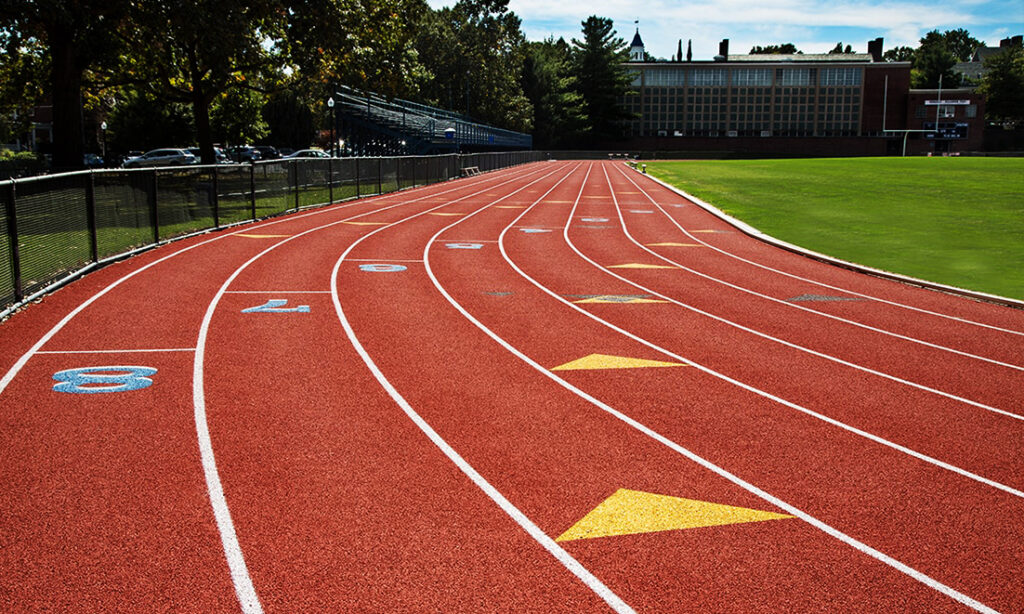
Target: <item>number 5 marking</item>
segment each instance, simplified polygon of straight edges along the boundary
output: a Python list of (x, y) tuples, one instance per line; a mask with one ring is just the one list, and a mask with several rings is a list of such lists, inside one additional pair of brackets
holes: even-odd
[(158, 372), (156, 368), (137, 366), (98, 366), (71, 369), (60, 371), (52, 375), (53, 379), (60, 383), (53, 385), (53, 390), (59, 392), (85, 394), (119, 392), (135, 390), (146, 388), (153, 384), (153, 380), (148, 378)]
[(282, 308), (288, 303), (287, 299), (273, 299), (262, 305), (243, 309), (241, 313), (310, 313), (310, 307), (307, 305), (301, 305), (294, 308)]

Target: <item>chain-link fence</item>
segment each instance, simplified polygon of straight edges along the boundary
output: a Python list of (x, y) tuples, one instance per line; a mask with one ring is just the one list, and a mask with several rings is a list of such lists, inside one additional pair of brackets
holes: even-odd
[(0, 318), (52, 285), (76, 276), (99, 263), (175, 238), (310, 207), (440, 182), (460, 176), (463, 168), (476, 167), (481, 171), (494, 170), (544, 159), (539, 151), (410, 157), (277, 160), (252, 164), (85, 171), (0, 182), (0, 310)]

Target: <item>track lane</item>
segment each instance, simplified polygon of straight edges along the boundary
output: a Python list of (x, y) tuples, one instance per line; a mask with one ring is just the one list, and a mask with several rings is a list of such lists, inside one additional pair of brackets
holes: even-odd
[[(585, 513), (580, 500), (596, 503), (625, 483), (762, 507), (752, 496), (718, 480), (708, 480), (705, 472), (602, 414), (596, 414), (588, 403), (542, 377), (523, 363), (489, 350), (494, 345), (485, 337), (465, 333), (466, 323), (452, 310), (429, 306), (439, 301), (434, 288), (411, 269), (405, 281), (390, 281), (379, 292), (387, 298), (371, 306), (344, 306), (355, 330), (387, 328), (389, 335), (364, 335), (369, 353), (414, 407), (515, 504), (522, 507), (553, 537)], [(808, 575), (774, 564), (779, 551), (808, 553), (811, 569), (851, 569), (851, 551), (827, 541), (812, 548), (800, 544), (809, 534), (820, 543), (817, 531), (802, 531), (796, 538), (786, 530), (782, 545), (749, 548), (750, 532), (725, 529), (678, 536), (683, 541), (651, 541), (652, 535), (624, 539), (636, 549), (614, 540), (591, 548), (578, 546), (584, 552), (601, 552), (594, 562), (602, 571), (618, 580), (628, 604), (647, 610), (687, 610), (699, 607), (716, 611), (769, 607), (772, 597), (717, 567), (734, 563), (737, 569), (756, 569), (755, 578), (793, 589), (779, 597), (797, 609), (815, 611), (825, 604), (883, 610), (896, 601), (934, 610), (957, 609), (951, 601), (905, 578), (881, 579), (892, 572), (871, 562), (856, 572), (856, 579), (879, 589), (877, 595), (854, 594), (826, 583), (816, 584)], [(412, 226), (404, 234), (382, 232), (376, 246), (367, 241), (367, 254), (392, 259), (410, 259), (403, 247), (424, 241)], [(432, 244), (438, 255), (478, 255), (484, 251), (447, 249), (448, 242), (458, 244), (479, 239), (480, 234), (459, 223), (449, 238)], [(490, 268), (474, 265), (470, 274), (460, 265), (457, 275), (488, 289), (495, 280), (486, 275)], [(708, 565), (678, 560), (689, 538)], [(359, 278), (342, 270), (339, 283), (351, 287)], [(487, 301), (511, 299), (481, 292)], [(503, 308), (499, 317), (508, 323), (510, 310)], [(727, 557), (716, 558), (717, 548), (729, 551)], [(626, 566), (619, 547), (629, 548)], [(673, 573), (683, 564), (688, 574)], [(751, 529), (760, 545), (760, 529)], [(534, 328), (531, 337), (545, 329)], [(507, 272), (497, 279), (508, 280)]]
[[(54, 324), (56, 310), (47, 310), (42, 320), (51, 327), (38, 338), (18, 338), (12, 346), (29, 347), (4, 375), (2, 392), (5, 426), (4, 492), (5, 528), (4, 568), (22, 570), (5, 577), (5, 592), (15, 603), (74, 610), (86, 604), (110, 611), (136, 611), (175, 606), (200, 611), (224, 611), (235, 602), (224, 567), (208, 506), (196, 457), (182, 451), (195, 450), (195, 423), (186, 411), (188, 393), (174, 382), (186, 381), (197, 322), (194, 307), (220, 283), (215, 277), (195, 278), (194, 270), (218, 271), (250, 256), (258, 243), (228, 234), (192, 238), (120, 263), (61, 290), (53, 305), (72, 308)], [(156, 370), (151, 387), (117, 394), (69, 394), (53, 391), (53, 374), (69, 367), (140, 365)], [(251, 226), (240, 232), (280, 231), (293, 224), (347, 210), (372, 209), (377, 205), (366, 202), (321, 210)], [(151, 581), (138, 581), (141, 570), (152, 572)], [(191, 280), (176, 273), (192, 270)], [(137, 283), (152, 275), (149, 287)], [(28, 327), (36, 334), (46, 326)], [(157, 277), (176, 281), (159, 283)]]
[[(576, 271), (570, 271), (566, 273), (565, 277), (568, 282), (567, 288), (558, 292), (562, 294), (576, 294), (580, 293), (580, 283), (581, 275)], [(709, 411), (713, 411), (713, 415), (719, 416), (723, 420), (727, 421), (718, 426), (718, 428), (724, 428), (723, 432), (729, 432), (728, 425), (732, 418), (728, 420), (722, 416), (720, 411), (714, 411), (714, 408), (709, 407)], [(952, 544), (956, 542), (956, 538), (959, 534), (955, 529), (946, 534), (946, 539), (952, 539), (950, 551), (954, 553), (958, 547)], [(733, 435), (749, 446), (749, 442), (758, 440), (756, 436), (752, 434), (741, 435), (737, 434)], [(670, 394), (664, 399), (661, 400), (660, 407), (673, 407), (673, 402), (674, 394), (678, 393), (677, 389), (674, 393)], [(564, 262), (568, 259), (566, 256), (558, 255), (554, 255), (549, 252), (548, 264), (552, 261), (559, 262)], [(795, 463), (793, 467), (794, 473), (795, 475), (799, 475), (803, 470), (799, 459), (794, 459), (793, 463)], [(745, 449), (742, 451), (738, 451), (734, 453), (739, 458), (747, 459), (750, 453), (750, 449)], [(992, 497), (982, 491), (979, 495), (990, 501), (1000, 501), (999, 496)], [(628, 397), (630, 393), (628, 392), (621, 392), (625, 389), (620, 385), (619, 387), (612, 386), (611, 388), (620, 392)], [(838, 462), (838, 466), (845, 466), (846, 463), (849, 463), (849, 459), (838, 459), (832, 459)], [(606, 293), (613, 294), (616, 292), (596, 291), (591, 288), (589, 294), (602, 294)], [(923, 493), (922, 500), (925, 501), (932, 501), (931, 496), (926, 493)], [(926, 478), (922, 477), (925, 484), (929, 483), (936, 478), (932, 476)], [(827, 433), (825, 434), (830, 436), (821, 441), (830, 441), (834, 438), (834, 434)], [(891, 458), (890, 460), (880, 464), (883, 466), (891, 465), (893, 461)], [(525, 250), (524, 248), (523, 253), (534, 253), (536, 249)], [(1004, 499), (997, 507), (1008, 504)], [(1012, 552), (1004, 552), (1004, 554), (1011, 556), (1011, 559), (1014, 556)], [(614, 307), (610, 305), (604, 307), (611, 309), (618, 307), (623, 307), (620, 305)], [(876, 481), (881, 478), (873, 476), (870, 481)], [(578, 332), (581, 328), (574, 325), (574, 331)], [(854, 496), (855, 499), (862, 498), (859, 494)], [(943, 512), (937, 510), (936, 514), (940, 516)], [(714, 433), (716, 429), (709, 429), (709, 432)], [(902, 480), (897, 480), (893, 483), (899, 484)], [(959, 485), (955, 490), (959, 492), (961, 487)], [(958, 479), (954, 478), (951, 480), (955, 483)], [(773, 422), (777, 421), (773, 416), (772, 421)], [(829, 465), (829, 463), (824, 463), (825, 467)], [(632, 391), (632, 388), (628, 388), (627, 391)], [(540, 223), (546, 223), (543, 219)], [(911, 461), (911, 465), (913, 465), (914, 461)], [(1013, 503), (1008, 503), (1011, 505), (1016, 505)], [(822, 480), (819, 476), (817, 479)], [(536, 221), (532, 223), (536, 225)], [(675, 428), (679, 428), (677, 424)], [(895, 497), (899, 498), (899, 494)], [(513, 239), (515, 238), (513, 232)], [(847, 494), (846, 497), (851, 496)], [(886, 455), (884, 452), (883, 457)], [(545, 209), (549, 211), (551, 209)]]
[[(986, 332), (1024, 336), (1024, 325), (1018, 310), (969, 299), (953, 300), (947, 295), (830, 266), (828, 276), (831, 281), (823, 280), (821, 263), (759, 241), (751, 241), (733, 227), (655, 181), (649, 180), (641, 184), (627, 170), (619, 168), (618, 173), (642, 204), (659, 206), (662, 214), (685, 227), (692, 223), (698, 234), (686, 233), (685, 240), (707, 246), (714, 253), (734, 262), (740, 262), (771, 275), (753, 276), (743, 273), (736, 280), (749, 284), (753, 278), (772, 283), (777, 275), (810, 284), (816, 294), (829, 294), (833, 291), (868, 300), (874, 306), (885, 305), (896, 311), (872, 309), (869, 313), (888, 315), (889, 320), (876, 320), (881, 327), (903, 313), (912, 312), (930, 316), (913, 320), (921, 323), (921, 335), (934, 334), (936, 330), (962, 330), (955, 326), (961, 324), (974, 334), (986, 339)], [(705, 271), (724, 275), (740, 273), (742, 268), (727, 266), (723, 269), (712, 268)], [(948, 343), (957, 341), (971, 343), (970, 333), (964, 333)], [(803, 305), (827, 313), (828, 304)], [(850, 303), (847, 307), (859, 314), (861, 303)], [(705, 263), (722, 263), (722, 259), (707, 259)], [(863, 314), (865, 323), (872, 323), (871, 315)], [(979, 344), (976, 351), (984, 353), (985, 344)], [(936, 322), (941, 322), (947, 326), (937, 327)], [(705, 230), (725, 231), (712, 233)]]

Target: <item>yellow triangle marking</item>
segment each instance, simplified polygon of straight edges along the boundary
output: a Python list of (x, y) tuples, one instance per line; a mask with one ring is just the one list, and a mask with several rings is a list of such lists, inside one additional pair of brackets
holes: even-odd
[(589, 370), (659, 367), (684, 367), (689, 365), (676, 362), (667, 362), (643, 359), (600, 354), (593, 354), (552, 368), (551, 371), (572, 370)]
[(346, 221), (345, 224), (365, 226), (380, 225), (387, 225), (387, 222), (364, 222)]
[(611, 265), (606, 268), (634, 269), (671, 269), (676, 267), (661, 265), (656, 265), (636, 263), (627, 263), (629, 264)]
[(793, 518), (789, 515), (625, 489), (620, 489), (555, 540), (563, 541), (704, 527)]
[(283, 238), (292, 236), (293, 235), (277, 234), (235, 234), (235, 236), (249, 238), (258, 238), (256, 239), (265, 238)]
[(688, 243), (666, 242), (660, 243), (648, 244), (648, 246), (660, 246), (683, 247), (706, 247), (701, 244)]
[(573, 302), (579, 304), (613, 303), (622, 304), (639, 304), (662, 303), (667, 303), (667, 301), (654, 299), (638, 298), (629, 298), (612, 295), (607, 295), (580, 300)]
[(431, 212), (430, 215), (439, 216), (462, 216), (466, 214), (460, 213), (456, 213), (436, 212)]

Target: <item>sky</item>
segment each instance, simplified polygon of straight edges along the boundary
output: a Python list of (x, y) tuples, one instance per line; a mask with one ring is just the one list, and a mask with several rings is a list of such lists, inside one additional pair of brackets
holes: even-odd
[[(922, 36), (932, 30), (942, 31), (964, 28), (975, 38), (996, 47), (1001, 39), (1024, 33), (1024, 0), (952, 0), (945, 2), (917, 0), (774, 0), (767, 2), (744, 0), (697, 0), (690, 2), (675, 0), (605, 0), (510, 0), (509, 7), (522, 19), (522, 30), (528, 40), (542, 40), (550, 36), (563, 37), (568, 41), (581, 36), (581, 22), (591, 15), (612, 19), (618, 35), (629, 44), (638, 26), (647, 52), (660, 59), (675, 55), (680, 38), (684, 55), (688, 41), (692, 40), (693, 60), (710, 60), (717, 54), (719, 41), (728, 37), (730, 54), (748, 53), (754, 45), (792, 43), (805, 53), (827, 53), (839, 42), (851, 45), (854, 52), (866, 53), (868, 41), (882, 36), (886, 50), (899, 46), (917, 47)], [(450, 0), (427, 0), (434, 9), (455, 4)]]

